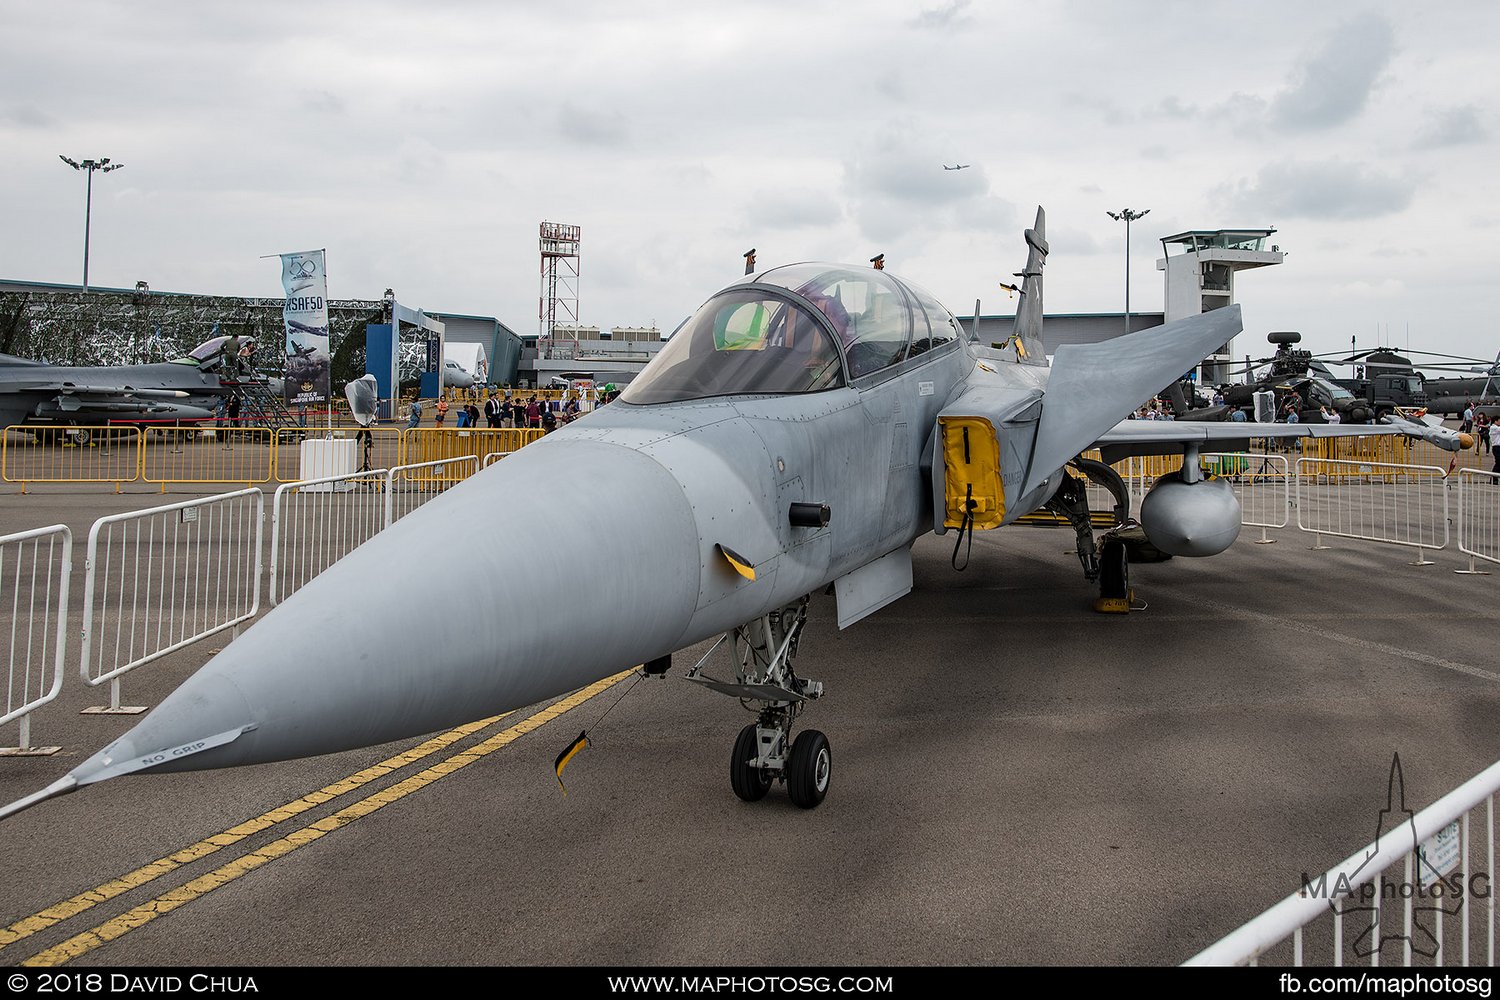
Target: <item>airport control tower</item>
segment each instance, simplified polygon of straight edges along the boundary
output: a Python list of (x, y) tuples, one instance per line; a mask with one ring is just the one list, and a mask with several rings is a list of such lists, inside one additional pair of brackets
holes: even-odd
[[(1164, 257), (1157, 261), (1157, 269), (1165, 272), (1164, 305), (1164, 323), (1199, 315), (1234, 303), (1234, 276), (1237, 271), (1282, 263), (1285, 255), (1275, 245), (1266, 250), (1266, 240), (1277, 231), (1273, 228), (1206, 231), (1191, 231), (1162, 238)], [(1198, 372), (1199, 385), (1212, 385), (1228, 381), (1233, 359), (1232, 341), (1201, 363)]]

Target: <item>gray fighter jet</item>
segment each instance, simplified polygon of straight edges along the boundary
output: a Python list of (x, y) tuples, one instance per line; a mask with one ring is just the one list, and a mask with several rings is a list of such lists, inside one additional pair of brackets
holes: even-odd
[[(554, 697), (634, 665), (664, 673), (674, 652), (720, 635), (721, 639), (685, 676), (754, 708), (757, 717), (732, 740), (730, 783), (740, 799), (759, 800), (778, 779), (798, 806), (815, 807), (829, 788), (832, 756), (824, 733), (792, 727), (824, 688), (794, 667), (812, 592), (832, 588), (842, 628), (903, 597), (912, 587), (911, 543), (923, 533), (1001, 527), (1046, 506), (1073, 522), (1086, 575), (1100, 579), (1106, 600), (1125, 600), (1126, 533), (1143, 531), (1158, 548), (1182, 555), (1209, 555), (1230, 545), (1239, 529), (1238, 503), (1226, 483), (1197, 475), (1197, 449), (1250, 436), (1329, 435), (1371, 428), (1122, 421), (1141, 402), (1231, 338), (1241, 324), (1235, 307), (1097, 345), (1060, 347), (1049, 369), (1040, 342), (1042, 267), (1048, 251), (1041, 211), (1032, 230), (1014, 336), (999, 346), (979, 346), (931, 294), (884, 271), (809, 262), (755, 273), (709, 298), (617, 400), (508, 457), (397, 522), (305, 586), (218, 654), (131, 731), (56, 783), (6, 810), (121, 774), (229, 766), (315, 755), (410, 737)], [(455, 524), (495, 525), (494, 509), (547, 483), (567, 487), (567, 528), (471, 532), (466, 552), (444, 554), (432, 544)], [(1143, 528), (1128, 517), (1126, 493), (1111, 469), (1078, 457), (1096, 444), (1112, 455), (1181, 452), (1190, 473), (1163, 481), (1144, 502)], [(1114, 483), (1118, 526), (1096, 538), (1080, 473)], [(435, 567), (446, 586), (413, 588), (405, 581)], [(587, 587), (577, 586), (578, 567), (591, 567)]]
[(222, 335), (206, 341), (182, 358), (166, 362), (138, 365), (77, 367), (53, 365), (8, 355), (0, 355), (0, 428), (25, 424), (95, 425), (132, 420), (199, 422), (213, 419), (218, 402), (231, 394), (230, 388), (222, 384), (219, 375), (228, 356), (235, 355), (244, 339)]

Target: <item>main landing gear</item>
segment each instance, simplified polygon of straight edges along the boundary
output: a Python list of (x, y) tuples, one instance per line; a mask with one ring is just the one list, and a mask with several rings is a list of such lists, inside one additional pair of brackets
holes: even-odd
[(1077, 470), (1107, 489), (1115, 501), (1112, 513), (1113, 526), (1095, 538), (1085, 481), (1066, 472), (1057, 491), (1044, 506), (1064, 516), (1074, 529), (1077, 537), (1076, 549), (1087, 580), (1098, 583), (1100, 595), (1094, 602), (1095, 612), (1123, 614), (1130, 612), (1133, 595), (1129, 585), (1130, 544), (1149, 545), (1142, 530), (1129, 516), (1129, 494), (1122, 479), (1111, 467), (1096, 461), (1079, 458), (1073, 464)]
[[(804, 705), (823, 696), (823, 683), (797, 677), (792, 667), (799, 639), (806, 621), (808, 597), (770, 613), (728, 632), (687, 675), (688, 679), (740, 700), (744, 708), (757, 714), (756, 722), (742, 728), (734, 742), (730, 763), (730, 783), (735, 794), (744, 801), (759, 801), (776, 781), (785, 782), (792, 802), (802, 808), (814, 808), (824, 800), (831, 779), (831, 752), (827, 736), (818, 730), (804, 730), (792, 741), (791, 728)], [(707, 659), (727, 639), (736, 668), (734, 682), (720, 681), (701, 674)]]

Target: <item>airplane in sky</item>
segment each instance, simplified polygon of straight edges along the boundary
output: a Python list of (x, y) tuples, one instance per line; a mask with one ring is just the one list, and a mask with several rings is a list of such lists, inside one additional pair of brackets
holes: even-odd
[(25, 424), (69, 424), (86, 426), (133, 420), (198, 422), (214, 419), (216, 406), (233, 391), (219, 379), (228, 354), (236, 353), (244, 341), (239, 337), (217, 336), (201, 344), (182, 358), (165, 362), (138, 365), (77, 367), (56, 365), (0, 354), (0, 428)]
[(944, 164), (942, 169), (949, 171), (962, 170), (970, 167), (970, 164), (958, 164), (951, 166)]
[[(129, 732), (49, 787), (0, 809), (0, 816), (100, 780), (135, 772), (192, 770), (311, 756), (416, 736), (557, 696), (638, 664), (650, 675), (668, 671), (674, 653), (719, 635), (714, 648), (686, 671), (687, 679), (738, 700), (755, 715), (732, 742), (729, 778), (738, 798), (757, 801), (779, 780), (799, 807), (816, 807), (829, 789), (833, 758), (825, 733), (793, 726), (825, 691), (796, 664), (811, 593), (831, 588), (841, 629), (902, 598), (913, 586), (911, 546), (922, 534), (997, 529), (1045, 506), (1073, 524), (1086, 577), (1100, 582), (1102, 611), (1128, 608), (1127, 537), (1133, 531), (1174, 555), (1212, 555), (1231, 545), (1241, 526), (1238, 501), (1227, 483), (1200, 473), (1197, 452), (1253, 437), (1405, 432), (1463, 447), (1459, 435), (1427, 427), (1126, 421), (1128, 413), (1240, 331), (1237, 306), (1098, 344), (1060, 346), (1049, 368), (1040, 338), (1046, 218), (1040, 209), (1031, 229), (1014, 334), (1000, 346), (982, 346), (930, 293), (881, 269), (818, 263), (779, 266), (755, 273), (711, 296), (616, 401), (520, 450), (396, 522), (304, 586), (217, 654)], [(433, 545), (456, 524), (493, 525), (497, 503), (510, 508), (548, 482), (569, 486), (566, 529), (473, 531), (461, 555)], [(1134, 522), (1117, 473), (1079, 456), (1095, 446), (1109, 463), (1133, 454), (1184, 454), (1184, 474), (1161, 478)], [(1095, 534), (1083, 477), (1098, 478), (1115, 492), (1117, 526)], [(411, 587), (418, 571), (445, 585)], [(588, 567), (588, 588), (577, 586), (579, 566)]]

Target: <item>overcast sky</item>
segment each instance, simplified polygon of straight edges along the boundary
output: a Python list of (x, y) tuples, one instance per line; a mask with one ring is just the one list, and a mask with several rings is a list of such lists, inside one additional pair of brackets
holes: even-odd
[(743, 270), (742, 252), (755, 246), (761, 265), (812, 259), (862, 262), (883, 251), (891, 271), (927, 287), (959, 314), (1013, 310), (999, 284), (1025, 261), (1021, 233), (1040, 203), (1048, 212), (1047, 311), (1100, 313), (1124, 308), (1124, 230), (1105, 210), (1152, 210), (1132, 228), (1132, 308), (1161, 310), (1160, 237), (1192, 229), (1273, 227), (1287, 262), (1238, 277), (1247, 328), (1236, 352), (1261, 352), (1267, 330), (1297, 330), (1319, 352), (1385, 341), (1418, 349), (1494, 357), (1500, 247), (1496, 102), (1500, 6), (1491, 3), (1123, 2), (709, 2), (401, 3), (7, 2), (0, 40), (0, 148), (4, 148), (0, 278), (76, 283), (81, 279), (84, 179), (57, 159), (110, 156), (125, 169), (95, 178), (90, 279), (96, 285), (241, 295), (281, 295), (277, 262), (260, 255), (327, 247), (332, 297), (377, 298), (390, 286), (404, 303), (434, 311), (494, 315), (522, 334), (536, 332), (539, 294), (538, 225), (543, 219), (582, 226), (581, 320), (603, 327), (658, 324), (666, 331)]

